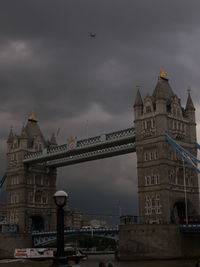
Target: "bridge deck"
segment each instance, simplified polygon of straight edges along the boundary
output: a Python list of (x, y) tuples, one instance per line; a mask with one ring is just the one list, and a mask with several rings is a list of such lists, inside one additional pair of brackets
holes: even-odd
[[(118, 228), (117, 226), (115, 227), (99, 228), (79, 229), (75, 230), (77, 229), (65, 230), (64, 233), (65, 237), (80, 236), (91, 236), (102, 237), (117, 240), (118, 238)], [(46, 245), (52, 243), (56, 241), (56, 236), (57, 232), (55, 231), (51, 231), (53, 232), (33, 232), (32, 234), (32, 238), (34, 247), (37, 247)]]
[(128, 153), (135, 152), (135, 132), (134, 128), (129, 128), (124, 130), (102, 135), (78, 141), (74, 139), (71, 143), (58, 146), (51, 147), (42, 151), (38, 152), (28, 152), (25, 156), (23, 162), (25, 164), (33, 164), (44, 163), (48, 166), (52, 166), (57, 167), (75, 164), (78, 163), (103, 158), (124, 154)]

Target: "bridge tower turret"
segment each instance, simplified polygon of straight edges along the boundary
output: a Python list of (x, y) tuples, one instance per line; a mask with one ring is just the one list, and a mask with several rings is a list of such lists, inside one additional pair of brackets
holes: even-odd
[(7, 141), (7, 183), (6, 187), (7, 195), (7, 221), (11, 224), (17, 224), (20, 232), (27, 232), (33, 230), (51, 230), (55, 229), (56, 210), (53, 200), (53, 195), (56, 190), (56, 169), (48, 169), (43, 165), (24, 166), (23, 161), (25, 153), (41, 151), (48, 145), (40, 129), (35, 116), (33, 114), (29, 116), (27, 124), (22, 127), (21, 135), (13, 134), (12, 128)]
[(185, 116), (188, 118), (189, 122), (189, 132), (190, 134), (189, 133), (192, 142), (195, 142), (196, 140), (196, 124), (195, 113), (195, 109), (190, 93), (189, 89), (188, 91), (188, 96), (186, 106), (185, 112)]
[(135, 104), (134, 104), (135, 120), (136, 120), (141, 117), (141, 116), (143, 112), (143, 103), (139, 88), (138, 88), (136, 96)]
[(178, 217), (185, 217), (184, 182), (184, 172), (186, 180), (188, 215), (199, 214), (199, 199), (198, 180), (197, 173), (187, 164), (183, 165), (183, 161), (173, 148), (167, 142), (165, 138), (165, 132), (167, 131), (169, 135), (177, 141), (181, 145), (192, 152), (196, 156), (197, 152), (194, 142), (196, 139), (196, 133), (195, 110), (190, 93), (188, 97), (186, 108), (181, 107), (181, 101), (173, 91), (169, 83), (166, 72), (162, 69), (157, 84), (151, 96), (147, 95), (144, 99), (142, 106), (142, 99), (138, 101), (139, 97), (137, 92), (136, 101), (134, 107), (135, 119), (136, 145), (138, 176), (139, 215), (145, 218), (145, 221), (149, 223), (169, 223), (178, 220)]

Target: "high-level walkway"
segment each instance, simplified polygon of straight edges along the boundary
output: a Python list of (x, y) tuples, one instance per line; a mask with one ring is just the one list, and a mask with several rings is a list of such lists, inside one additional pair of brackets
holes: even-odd
[(104, 158), (135, 152), (135, 128), (129, 128), (120, 131), (104, 134), (90, 138), (81, 140), (72, 139), (68, 144), (60, 145), (47, 148), (40, 152), (28, 152), (25, 156), (23, 162), (25, 164), (38, 164), (45, 163), (47, 167), (58, 167), (76, 164), (78, 163)]

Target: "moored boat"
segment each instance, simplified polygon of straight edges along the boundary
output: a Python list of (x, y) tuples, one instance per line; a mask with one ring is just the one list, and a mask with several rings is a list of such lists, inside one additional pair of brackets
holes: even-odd
[(25, 248), (23, 249), (15, 249), (14, 256), (14, 258), (33, 259), (44, 259), (53, 258), (54, 256), (54, 250), (51, 248)]
[[(54, 257), (56, 252), (56, 248), (21, 248), (19, 249), (15, 249), (14, 256), (14, 258), (21, 259), (29, 259), (36, 260), (49, 259)], [(65, 247), (65, 255), (67, 256), (68, 260), (72, 260), (73, 261), (78, 259), (79, 260), (86, 258), (87, 258), (86, 254), (82, 253), (79, 249), (71, 247)]]

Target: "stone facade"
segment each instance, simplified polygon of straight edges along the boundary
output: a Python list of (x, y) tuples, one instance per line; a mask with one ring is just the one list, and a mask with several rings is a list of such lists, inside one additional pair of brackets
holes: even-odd
[(7, 142), (7, 183), (6, 187), (7, 197), (7, 222), (11, 224), (17, 224), (20, 232), (29, 232), (32, 230), (46, 230), (46, 231), (55, 229), (56, 217), (56, 211), (53, 196), (56, 190), (56, 169), (49, 169), (44, 166), (46, 165), (25, 166), (23, 163), (23, 159), (26, 152), (30, 152), (40, 151), (50, 145), (55, 145), (55, 136), (52, 137), (51, 142), (47, 142), (43, 136), (36, 119), (33, 113), (29, 118), (25, 127), (23, 127), (20, 135), (14, 134), (11, 129)]
[(182, 146), (186, 148), (196, 156), (198, 151), (195, 146), (196, 134), (195, 109), (189, 91), (186, 107), (181, 106), (181, 101), (173, 91), (168, 81), (166, 73), (162, 71), (152, 96), (148, 95), (142, 100), (139, 89), (137, 93), (134, 108), (135, 119), (136, 147), (137, 158), (138, 178), (139, 215), (145, 218), (145, 223), (169, 223), (179, 217), (185, 217), (184, 182), (184, 172), (186, 180), (188, 215), (199, 214), (199, 201), (198, 178), (196, 171), (187, 164), (183, 164), (182, 159), (165, 139), (165, 131)]
[(7, 221), (6, 220), (6, 204), (0, 203), (0, 223), (3, 222)]

